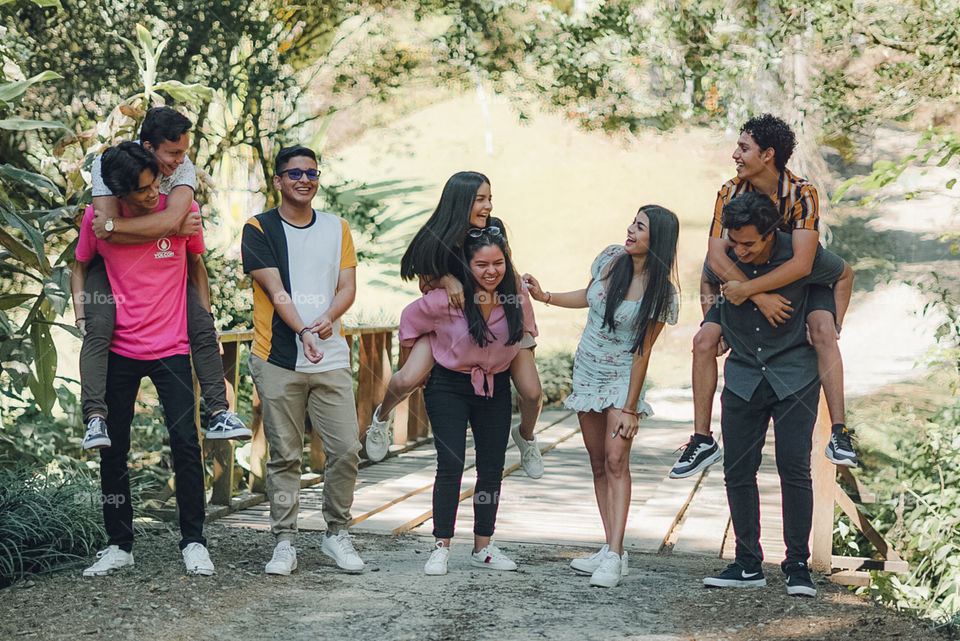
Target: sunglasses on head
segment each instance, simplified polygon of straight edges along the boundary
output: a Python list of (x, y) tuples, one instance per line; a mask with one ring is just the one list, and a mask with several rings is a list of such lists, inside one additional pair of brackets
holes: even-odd
[(288, 169), (279, 172), (280, 175), (287, 174), (290, 179), (296, 181), (301, 179), (305, 174), (308, 180), (315, 181), (319, 178), (320, 172), (318, 169), (309, 169), (305, 170), (296, 168)]
[(497, 237), (502, 235), (502, 230), (496, 226), (489, 226), (484, 228), (473, 228), (468, 231), (468, 236), (471, 238), (480, 238), (482, 235), (487, 234), (492, 237)]

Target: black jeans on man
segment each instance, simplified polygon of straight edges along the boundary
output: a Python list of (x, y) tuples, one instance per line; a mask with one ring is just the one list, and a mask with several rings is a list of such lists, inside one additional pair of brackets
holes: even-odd
[(431, 424), (437, 455), (437, 467), (433, 496), (434, 537), (440, 539), (453, 538), (465, 457), (467, 424), (469, 420), (474, 437), (477, 477), (474, 496), (474, 534), (481, 536), (492, 536), (494, 532), (506, 450), (510, 430), (511, 410), (510, 375), (508, 371), (494, 375), (494, 392), (491, 399), (475, 395), (470, 376), (435, 364), (424, 392), (425, 405)]
[[(84, 312), (86, 332), (80, 352), (81, 404), (84, 423), (95, 413), (109, 418), (108, 425), (112, 439), (113, 419), (107, 415), (106, 388), (108, 355), (113, 335), (116, 315), (116, 303), (103, 260), (98, 257), (89, 263), (84, 283)], [(188, 335), (196, 373), (203, 397), (208, 417), (228, 408), (224, 375), (215, 326), (211, 315), (203, 306), (195, 288), (188, 282), (186, 302)]]
[(194, 420), (195, 402), (189, 356), (179, 355), (153, 360), (136, 360), (109, 352), (106, 399), (110, 414), (111, 447), (101, 449), (101, 484), (104, 520), (109, 545), (116, 545), (128, 552), (133, 548), (133, 512), (131, 500), (128, 460), (131, 427), (137, 395), (142, 377), (148, 376), (155, 386), (164, 411), (174, 468), (177, 502), (181, 534), (180, 549), (195, 541), (204, 545), (203, 528), (205, 516), (205, 501), (202, 456)]
[(736, 538), (736, 560), (748, 571), (760, 568), (763, 557), (760, 541), (760, 506), (757, 475), (770, 418), (774, 421), (776, 462), (781, 484), (783, 529), (787, 555), (783, 565), (807, 561), (809, 554), (809, 537), (812, 519), (813, 498), (810, 468), (811, 445), (819, 398), (820, 383), (818, 378), (805, 387), (782, 400), (778, 399), (769, 383), (763, 379), (748, 402), (727, 389), (721, 395), (722, 413), (721, 423), (724, 446), (724, 467), (726, 490)]

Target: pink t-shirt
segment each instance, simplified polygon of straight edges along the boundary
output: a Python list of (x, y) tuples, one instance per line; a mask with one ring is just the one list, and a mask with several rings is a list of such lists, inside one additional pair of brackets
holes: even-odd
[[(490, 397), (493, 393), (493, 375), (505, 371), (519, 351), (519, 344), (507, 345), (509, 329), (502, 305), (495, 308), (486, 324), (496, 338), (484, 348), (479, 347), (469, 333), (466, 320), (461, 310), (450, 308), (445, 290), (437, 289), (429, 292), (406, 307), (402, 312), (398, 332), (401, 345), (408, 347), (413, 345), (420, 336), (429, 335), (434, 360), (445, 368), (470, 375), (476, 395)], [(524, 291), (520, 294), (523, 313), (523, 330), (533, 336), (538, 334), (532, 306), (527, 295)]]
[[(186, 316), (187, 253), (202, 254), (205, 248), (202, 233), (189, 237), (169, 237), (138, 245), (112, 244), (96, 238), (92, 225), (94, 209), (91, 204), (85, 212), (75, 253), (78, 262), (90, 262), (98, 253), (103, 257), (116, 304), (116, 319), (111, 350), (119, 355), (138, 360), (154, 360), (174, 355), (190, 353)], [(157, 211), (164, 209), (167, 197), (161, 193)], [(125, 207), (121, 206), (121, 215), (130, 216)], [(190, 211), (199, 211), (198, 204), (194, 202)]]

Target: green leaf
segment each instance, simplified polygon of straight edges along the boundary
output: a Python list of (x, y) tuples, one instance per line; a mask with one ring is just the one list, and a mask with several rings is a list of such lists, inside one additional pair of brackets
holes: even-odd
[(852, 187), (858, 184), (862, 181), (862, 177), (853, 177), (843, 182), (837, 189), (832, 198), (831, 202), (835, 203), (839, 201), (846, 192)]
[(45, 71), (26, 80), (6, 83), (0, 83), (0, 101), (5, 102), (10, 102), (21, 95), (34, 84), (63, 77), (53, 71)]
[(65, 125), (57, 121), (47, 121), (31, 120), (19, 118), (8, 119), (0, 120), (0, 129), (16, 131), (24, 131), (40, 129), (56, 129), (60, 128), (72, 133), (72, 131)]
[[(62, 9), (62, 4), (61, 6), (60, 0), (29, 0), (35, 5), (41, 7), (57, 7), (58, 9)], [(0, 6), (14, 2), (15, 0), (0, 0)]]
[(947, 189), (952, 189), (955, 185), (957, 182), (957, 178), (952, 178), (945, 185)]
[(0, 167), (0, 174), (5, 175), (15, 180), (27, 183), (39, 191), (49, 192), (58, 197), (62, 196), (59, 189), (50, 179), (45, 176), (24, 170), (8, 164), (2, 164)]
[[(3, 212), (0, 218), (4, 219), (10, 228), (21, 230), (26, 238), (32, 246), (33, 261), (37, 267), (44, 275), (49, 274), (50, 270), (50, 266), (45, 253), (45, 241), (43, 236), (39, 230), (22, 219), (19, 215), (8, 212)], [(2, 237), (0, 237), (0, 244), (7, 246), (3, 241)]]
[(43, 290), (55, 311), (58, 315), (63, 314), (71, 297), (69, 287), (69, 269), (65, 267), (61, 266), (53, 269), (49, 278), (44, 279)]
[(191, 103), (202, 102), (209, 102), (213, 97), (213, 89), (197, 83), (193, 84), (186, 84), (176, 81), (169, 80), (159, 83), (153, 86), (153, 91), (158, 92), (162, 91), (167, 93), (177, 102)]
[[(50, 324), (35, 322), (31, 325), (30, 333), (34, 348), (34, 371), (28, 379), (28, 384), (39, 409), (45, 414), (49, 415), (57, 399), (54, 383), (57, 366), (57, 354), (56, 347), (52, 338)], [(46, 320), (52, 320), (52, 313), (48, 313), (51, 318)]]
[(18, 306), (25, 302), (34, 298), (35, 296), (31, 294), (4, 294), (0, 296), (0, 310), (6, 310)]
[(15, 259), (24, 266), (40, 270), (41, 268), (41, 262), (32, 249), (10, 234), (2, 227), (0, 227), (0, 245), (6, 248)]

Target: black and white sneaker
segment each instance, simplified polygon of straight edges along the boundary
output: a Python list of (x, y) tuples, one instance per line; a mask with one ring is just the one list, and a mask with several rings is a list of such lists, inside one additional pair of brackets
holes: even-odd
[(858, 466), (857, 456), (852, 441), (852, 437), (853, 431), (840, 424), (835, 424), (832, 428), (829, 442), (825, 450), (825, 454), (828, 459), (836, 465), (854, 468)]
[(704, 578), (703, 582), (706, 587), (735, 587), (739, 588), (758, 587), (762, 587), (766, 585), (766, 581), (761, 569), (757, 569), (753, 571), (748, 571), (736, 561), (728, 566), (723, 572), (717, 575)]
[(676, 479), (689, 477), (700, 472), (716, 462), (722, 459), (722, 452), (716, 440), (709, 436), (704, 436), (694, 433), (684, 448), (683, 452), (669, 473), (669, 477)]
[(96, 416), (90, 419), (86, 425), (84, 437), (81, 444), (82, 449), (100, 449), (110, 447), (112, 443), (107, 431), (107, 426), (105, 421), (102, 417)]
[(788, 595), (795, 596), (803, 596), (812, 597), (816, 596), (817, 591), (812, 582), (809, 570), (806, 564), (801, 562), (789, 564), (783, 569), (786, 575), (786, 590)]

